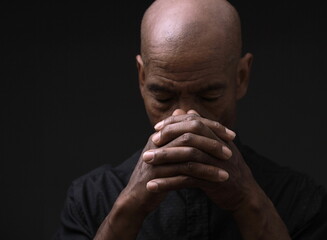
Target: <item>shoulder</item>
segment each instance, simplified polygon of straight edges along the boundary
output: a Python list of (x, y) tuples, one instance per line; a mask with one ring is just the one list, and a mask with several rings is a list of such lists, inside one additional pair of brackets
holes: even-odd
[[(316, 183), (314, 179), (306, 174), (300, 172), (287, 167), (281, 166), (269, 159), (257, 153), (248, 146), (242, 146), (241, 151), (253, 174), (258, 183), (272, 201), (291, 233), (296, 234), (302, 231), (321, 214), (322, 209), (326, 209), (326, 192), (323, 186)], [(327, 222), (327, 212), (325, 212), (324, 221)]]
[(119, 190), (123, 188), (127, 184), (140, 155), (140, 151), (139, 150), (121, 164), (113, 168), (110, 164), (106, 164), (97, 168), (82, 176), (76, 179), (72, 182), (71, 187), (76, 191), (74, 192), (85, 191), (92, 192), (96, 191), (115, 190)]
[(140, 154), (140, 150), (117, 167), (112, 167), (107, 164), (95, 169), (73, 181), (68, 190), (65, 205), (61, 215), (61, 225), (57, 235), (62, 236), (69, 234), (72, 230), (81, 236), (86, 236), (90, 237), (94, 235), (103, 220), (111, 209), (118, 196), (128, 183), (130, 176), (138, 160)]

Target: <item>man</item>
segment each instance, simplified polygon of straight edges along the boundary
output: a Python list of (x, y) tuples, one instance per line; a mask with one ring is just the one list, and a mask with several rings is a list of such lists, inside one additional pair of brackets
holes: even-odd
[(278, 166), (242, 144), (231, 129), (235, 120), (236, 102), (246, 94), (253, 56), (249, 53), (241, 56), (241, 34), (239, 17), (236, 11), (226, 0), (156, 0), (145, 13), (141, 29), (141, 55), (136, 56), (139, 75), (139, 84), (148, 116), (156, 132), (150, 137), (146, 146), (117, 168), (102, 167), (75, 181), (70, 189), (65, 208), (62, 214), (62, 224), (55, 239), (241, 239), (323, 239), (327, 232), (327, 222), (326, 195), (323, 189), (315, 186), (310, 179), (292, 171)]

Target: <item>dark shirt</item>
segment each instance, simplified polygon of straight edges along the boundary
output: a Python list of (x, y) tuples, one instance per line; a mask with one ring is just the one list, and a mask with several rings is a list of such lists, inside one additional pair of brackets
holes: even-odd
[[(272, 201), (288, 229), (292, 239), (327, 239), (327, 201), (326, 194), (323, 188), (317, 185), (309, 177), (281, 166), (258, 154), (248, 147), (237, 142), (238, 147), (258, 183)], [(176, 239), (180, 240), (187, 239), (230, 239), (242, 239), (239, 231), (230, 213), (221, 209), (210, 201), (200, 189), (182, 189), (182, 190), (170, 192), (160, 206), (147, 217), (136, 239), (148, 240), (157, 239)], [(102, 222), (109, 212), (119, 194), (127, 184), (131, 174), (140, 156), (141, 151), (137, 151), (133, 156), (117, 167), (113, 168), (108, 165), (103, 166), (74, 181), (68, 191), (68, 195), (61, 217), (61, 225), (54, 239), (76, 239), (80, 240), (93, 238)]]

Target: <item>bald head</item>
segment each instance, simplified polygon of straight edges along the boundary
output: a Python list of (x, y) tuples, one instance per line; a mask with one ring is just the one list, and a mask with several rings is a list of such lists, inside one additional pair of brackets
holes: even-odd
[(223, 0), (156, 0), (148, 9), (143, 17), (141, 29), (141, 52), (142, 58), (145, 63), (149, 61), (155, 55), (163, 52), (167, 55), (172, 54), (180, 54), (187, 53), (191, 51), (202, 51), (206, 54), (211, 54), (216, 57), (226, 60), (226, 63), (239, 58), (241, 51), (241, 34), (239, 17), (236, 11), (227, 1)]

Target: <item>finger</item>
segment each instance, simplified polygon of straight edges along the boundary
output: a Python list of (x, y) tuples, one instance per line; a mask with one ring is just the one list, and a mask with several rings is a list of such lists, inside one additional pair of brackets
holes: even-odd
[(179, 110), (178, 109), (174, 111), (173, 115), (159, 122), (154, 126), (155, 130), (160, 130), (165, 126), (172, 123), (176, 123), (181, 121), (190, 120), (194, 120), (198, 119), (195, 117), (199, 117), (198, 115), (194, 114), (188, 114), (174, 115), (175, 111)]
[(207, 183), (219, 183), (228, 180), (229, 175), (224, 169), (210, 165), (194, 162), (184, 162), (186, 163), (174, 164), (170, 164), (155, 166), (152, 167), (153, 179), (162, 179), (173, 178), (179, 176), (185, 176), (207, 182)]
[(153, 165), (170, 164), (174, 163), (191, 162), (205, 163), (210, 165), (217, 166), (218, 162), (216, 158), (214, 158), (208, 154), (195, 148), (184, 146), (186, 147), (178, 147), (162, 148), (154, 150), (151, 150), (144, 152), (142, 157), (144, 162)]
[(152, 166), (152, 174), (153, 179), (160, 178), (174, 177), (184, 175), (182, 176), (187, 176), (215, 183), (220, 182), (226, 181), (229, 177), (229, 175), (226, 170), (216, 166), (195, 162), (188, 161), (190, 162), (186, 162), (174, 164), (168, 164), (162, 165)]
[(190, 110), (186, 113), (189, 114), (194, 114), (200, 116), (200, 114), (194, 110), (192, 110), (194, 109)]
[(185, 146), (195, 148), (205, 152), (214, 157), (220, 159), (224, 159), (226, 160), (232, 157), (232, 152), (226, 144), (221, 141), (193, 134), (194, 133), (184, 133), (184, 134), (165, 145), (164, 148), (176, 147), (180, 147)]
[(176, 177), (160, 178), (154, 179), (146, 183), (146, 189), (150, 192), (165, 192), (177, 190), (185, 188), (196, 187), (197, 187), (197, 179), (192, 178), (187, 176), (174, 176)]
[(192, 133), (214, 139), (218, 139), (216, 135), (212, 132), (210, 128), (209, 128), (200, 121), (198, 120), (194, 120), (190, 121), (183, 121), (167, 125), (153, 136), (152, 140), (157, 146), (161, 146), (169, 142), (187, 132)]
[[(146, 184), (146, 189), (150, 192), (164, 192), (176, 190), (193, 187), (194, 188), (201, 188), (201, 186), (207, 186), (213, 183), (203, 180), (184, 175), (180, 175), (180, 176), (169, 177), (165, 178), (157, 178), (150, 181)], [(222, 171), (220, 177), (219, 183), (224, 182), (229, 179), (228, 178), (228, 173)]]
[(191, 112), (191, 114), (180, 115), (172, 116), (169, 117), (156, 124), (154, 128), (155, 128), (156, 131), (159, 131), (169, 124), (173, 124), (179, 122), (185, 121), (186, 122), (195, 120), (200, 121), (211, 129), (217, 136), (223, 140), (227, 141), (231, 141), (235, 138), (236, 134), (231, 130), (224, 126), (218, 122), (203, 118), (196, 114), (196, 112), (194, 113)]
[(172, 114), (172, 116), (183, 115), (187, 113), (183, 110), (181, 109), (176, 109)]
[(152, 139), (155, 134), (156, 133), (152, 134), (150, 135), (152, 136), (149, 136), (148, 140), (143, 150), (143, 152), (144, 152), (151, 149), (157, 149), (158, 147), (153, 143)]

